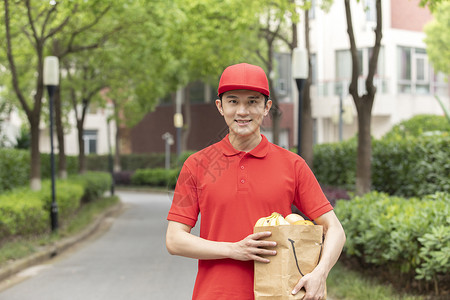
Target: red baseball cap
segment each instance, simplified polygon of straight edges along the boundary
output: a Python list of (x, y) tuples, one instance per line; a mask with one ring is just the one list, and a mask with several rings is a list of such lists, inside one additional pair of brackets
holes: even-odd
[(219, 82), (218, 95), (231, 90), (237, 90), (241, 89), (250, 90), (256, 91), (268, 96), (270, 95), (268, 81), (265, 73), (263, 69), (259, 66), (253, 65), (246, 63), (241, 63), (227, 67), (223, 72)]

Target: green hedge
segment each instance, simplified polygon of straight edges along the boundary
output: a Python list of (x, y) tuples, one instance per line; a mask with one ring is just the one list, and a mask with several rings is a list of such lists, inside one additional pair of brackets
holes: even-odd
[(341, 143), (325, 144), (319, 144), (314, 147), (314, 162), (313, 168), (315, 176), (321, 184), (346, 188), (351, 190), (355, 183), (356, 155), (357, 143), (355, 138)]
[(176, 179), (179, 173), (179, 169), (171, 169), (167, 170), (162, 168), (158, 168), (154, 169), (139, 169), (132, 175), (131, 180), (132, 185), (138, 185), (156, 186), (163, 187), (174, 188), (176, 183)]
[(10, 190), (16, 187), (28, 184), (30, 174), (29, 151), (25, 150), (20, 150), (5, 148), (0, 148), (0, 193)]
[(410, 137), (406, 138), (394, 138), (377, 141), (373, 144), (372, 179), (373, 189), (387, 193), (391, 195), (398, 195), (407, 197), (418, 196), (422, 196), (440, 191), (450, 193), (450, 136), (446, 133), (429, 136), (422, 136), (415, 138)]
[[(55, 199), (58, 206), (58, 215), (60, 220), (64, 220), (74, 214), (76, 210), (80, 207), (81, 198), (86, 188), (81, 184), (78, 183), (71, 180), (57, 180), (55, 183)], [(43, 205), (44, 211), (49, 212), (50, 210), (52, 200), (51, 185), (50, 180), (45, 180), (42, 185), (42, 189), (38, 192)]]
[[(450, 135), (446, 132), (438, 134), (404, 138), (397, 136), (379, 140), (374, 140), (372, 144), (372, 189), (390, 194), (408, 197), (415, 196), (422, 196), (439, 191), (450, 193), (450, 160), (449, 156), (450, 142)], [(338, 186), (351, 189), (355, 183), (356, 159), (356, 141), (352, 140), (339, 143), (317, 145), (314, 149), (314, 165), (313, 169), (318, 181), (325, 185)]]
[(112, 181), (111, 175), (109, 173), (101, 172), (94, 172), (90, 171), (80, 175), (76, 175), (71, 177), (74, 181), (80, 183), (84, 187), (84, 191), (82, 199), (83, 202), (89, 202), (99, 198), (108, 190), (110, 189)]
[(362, 262), (385, 267), (387, 271), (400, 273), (419, 280), (434, 281), (434, 284), (450, 279), (448, 271), (450, 267), (450, 193), (437, 193), (421, 198), (413, 198), (407, 199), (376, 192), (372, 192), (362, 197), (357, 197), (349, 201), (343, 200), (338, 201), (334, 210), (341, 221), (347, 236), (347, 241), (344, 248), (345, 253), (349, 255), (359, 257)]
[[(28, 187), (17, 188), (0, 195), (0, 241), (5, 238), (13, 236), (28, 236), (36, 234), (42, 234), (50, 229), (49, 219), (51, 202), (51, 182), (48, 180), (43, 180), (41, 191), (31, 191)], [(56, 181), (55, 190), (56, 200), (58, 207), (58, 215), (60, 224), (64, 224), (65, 221), (73, 216), (80, 207), (82, 199), (88, 194), (92, 197), (101, 195), (106, 191), (109, 186), (105, 183), (110, 176), (106, 173), (88, 173), (90, 174), (72, 176), (69, 179)]]
[[(129, 154), (120, 156), (121, 170), (134, 171), (140, 168), (163, 168), (165, 165), (165, 155), (162, 153), (150, 153), (146, 154)], [(108, 155), (88, 155), (86, 158), (87, 161), (86, 165), (89, 170), (98, 171), (109, 171), (109, 159)], [(174, 158), (174, 154), (170, 157)]]
[[(26, 186), (29, 184), (30, 172), (30, 154), (29, 150), (22, 150), (7, 148), (0, 148), (0, 193), (22, 186)], [(41, 175), (43, 179), (50, 178), (51, 173), (50, 160), (50, 154), (41, 154)], [(68, 174), (76, 174), (78, 169), (78, 158), (74, 156), (67, 156), (67, 170)], [(55, 170), (57, 173), (58, 165), (58, 155), (55, 155)]]
[(49, 214), (44, 208), (40, 194), (36, 192), (33, 192), (28, 189), (18, 189), (13, 191), (9, 191), (1, 195), (0, 196), (0, 241), (4, 238), (9, 236), (24, 235), (30, 235), (44, 232), (49, 226)]
[[(125, 154), (120, 156), (121, 168), (124, 171), (135, 171), (139, 169), (157, 169), (165, 167), (165, 153), (146, 153), (144, 154)], [(94, 171), (102, 171), (107, 172), (109, 169), (109, 159), (108, 155), (89, 155), (86, 157), (87, 163), (87, 169)], [(185, 151), (180, 156), (180, 161), (178, 164), (181, 166), (190, 154), (191, 155), (195, 151)], [(171, 166), (177, 166), (177, 157), (173, 152), (171, 155)]]
[(401, 122), (395, 125), (383, 138), (386, 139), (395, 138), (393, 139), (399, 138), (414, 137), (435, 132), (450, 132), (450, 124), (445, 116), (429, 115), (424, 114), (422, 115), (417, 115), (407, 120)]
[[(41, 153), (41, 175), (43, 179), (51, 177), (51, 173), (50, 154), (46, 153)], [(77, 174), (78, 172), (78, 157), (76, 156), (66, 156), (66, 166), (68, 175)], [(58, 169), (59, 155), (55, 154), (55, 171), (57, 175)]]

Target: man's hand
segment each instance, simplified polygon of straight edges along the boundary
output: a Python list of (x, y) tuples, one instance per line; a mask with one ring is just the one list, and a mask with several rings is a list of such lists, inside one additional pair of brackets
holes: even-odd
[(270, 256), (276, 255), (276, 250), (264, 249), (266, 248), (275, 247), (277, 242), (271, 241), (265, 241), (260, 239), (271, 236), (271, 232), (259, 232), (257, 233), (251, 234), (242, 240), (231, 245), (231, 249), (230, 258), (237, 260), (243, 261), (247, 261), (252, 260), (265, 263), (269, 263), (271, 261), (268, 259), (260, 256)]
[(291, 294), (297, 294), (303, 287), (306, 292), (305, 296), (304, 296), (303, 300), (319, 300), (323, 298), (325, 290), (326, 276), (321, 274), (320, 270), (314, 270), (313, 272), (309, 273), (302, 277), (294, 288)]

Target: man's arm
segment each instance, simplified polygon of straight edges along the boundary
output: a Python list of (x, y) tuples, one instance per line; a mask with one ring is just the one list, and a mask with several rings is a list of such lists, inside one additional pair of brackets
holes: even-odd
[(185, 224), (173, 221), (169, 221), (166, 236), (166, 246), (170, 254), (199, 259), (218, 259), (229, 258), (244, 261), (253, 260), (267, 263), (270, 261), (260, 255), (274, 255), (277, 253), (273, 250), (263, 249), (263, 247), (274, 247), (277, 243), (270, 241), (264, 241), (259, 239), (270, 236), (271, 232), (262, 232), (249, 235), (244, 239), (235, 243), (210, 241), (194, 235), (190, 233), (192, 227)]
[(306, 292), (304, 300), (317, 299), (321, 299), (324, 295), (326, 279), (331, 269), (337, 261), (340, 255), (346, 240), (345, 234), (342, 226), (335, 214), (334, 211), (330, 211), (314, 220), (317, 224), (323, 226), (325, 238), (324, 240), (320, 262), (312, 272), (302, 277), (291, 293), (296, 294), (301, 288), (305, 288)]

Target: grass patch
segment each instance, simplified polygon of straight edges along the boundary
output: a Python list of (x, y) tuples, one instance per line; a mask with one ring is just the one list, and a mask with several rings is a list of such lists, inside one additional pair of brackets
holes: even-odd
[(338, 262), (333, 268), (330, 273), (327, 280), (327, 287), (330, 297), (334, 300), (361, 300), (359, 299), (374, 300), (423, 300), (427, 299), (426, 297), (413, 295), (406, 295), (395, 291), (393, 287), (387, 283), (382, 283), (373, 278), (370, 278), (358, 272), (345, 267), (342, 263)]
[(6, 241), (0, 244), (0, 266), (5, 264), (11, 261), (20, 259), (30, 255), (51, 244), (63, 238), (76, 234), (80, 232), (93, 222), (98, 215), (119, 202), (119, 198), (116, 196), (111, 197), (103, 197), (95, 201), (84, 204), (72, 218), (59, 228), (58, 233), (41, 235), (30, 238), (24, 238), (18, 237), (12, 240)]

